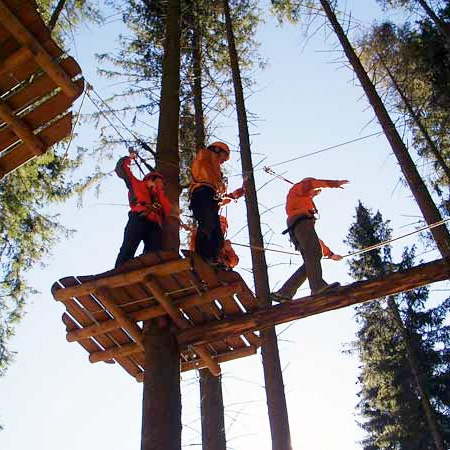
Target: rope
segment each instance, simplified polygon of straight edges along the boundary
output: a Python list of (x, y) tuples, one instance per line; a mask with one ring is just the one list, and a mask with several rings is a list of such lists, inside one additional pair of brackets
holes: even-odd
[[(342, 256), (344, 258), (361, 254), (383, 247), (391, 243), (404, 238), (421, 232), (430, 229), (440, 226), (449, 221), (450, 221), (450, 217), (449, 217), (411, 232), (370, 246), (364, 248), (360, 250), (355, 251)], [(240, 243), (232, 242), (233, 245), (256, 249), (257, 250), (272, 252), (291, 255), (297, 256), (298, 253), (275, 249), (267, 247), (262, 247), (245, 244)]]
[(71, 133), (69, 142), (64, 153), (63, 158), (66, 158), (68, 154), (70, 147), (72, 143), (76, 127), (77, 127), (81, 115), (81, 111), (87, 94), (87, 88), (85, 88), (83, 94), (83, 95), (78, 112), (76, 116), (76, 120)]

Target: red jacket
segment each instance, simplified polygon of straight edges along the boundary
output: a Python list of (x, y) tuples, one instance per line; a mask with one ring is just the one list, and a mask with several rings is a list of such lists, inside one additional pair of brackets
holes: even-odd
[(127, 156), (121, 158), (117, 163), (115, 170), (117, 175), (124, 180), (128, 190), (128, 195), (131, 212), (141, 213), (146, 216), (147, 220), (157, 223), (161, 225), (164, 217), (170, 214), (172, 205), (162, 189), (155, 186), (149, 189), (146, 182), (138, 179), (132, 173), (130, 168), (131, 158)]

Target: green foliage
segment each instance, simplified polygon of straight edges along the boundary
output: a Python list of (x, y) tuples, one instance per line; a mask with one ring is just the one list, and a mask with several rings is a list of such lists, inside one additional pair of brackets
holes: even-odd
[[(8, 349), (8, 341), (14, 333), (15, 327), (23, 315), (26, 301), (35, 291), (27, 282), (26, 273), (38, 264), (44, 264), (54, 245), (59, 239), (68, 237), (74, 231), (65, 228), (58, 221), (58, 215), (48, 213), (49, 206), (63, 202), (74, 195), (80, 195), (101, 177), (102, 173), (97, 173), (84, 180), (74, 179), (76, 170), (82, 163), (83, 153), (78, 152), (74, 157), (67, 153), (66, 144), (61, 144), (49, 150), (43, 155), (34, 159), (7, 176), (0, 181), (0, 336), (0, 376), (4, 374), (13, 357), (13, 353)], [(71, 21), (75, 23), (84, 19), (86, 15), (92, 16), (95, 12), (90, 2), (77, 0), (68, 2), (66, 6)], [(42, 0), (38, 4), (45, 18), (49, 18), (55, 3)]]
[[(358, 378), (360, 387), (357, 411), (361, 418), (360, 425), (367, 433), (362, 443), (364, 450), (387, 449), (418, 450), (435, 449), (434, 443), (426, 419), (408, 353), (413, 351), (418, 362), (417, 370), (422, 384), (429, 395), (445, 440), (450, 442), (450, 399), (448, 394), (450, 386), (450, 361), (447, 347), (450, 329), (445, 323), (450, 306), (450, 298), (436, 308), (427, 308), (429, 289), (424, 287), (391, 298), (387, 304), (382, 300), (370, 302), (356, 308), (356, 317), (359, 327), (356, 341), (352, 343), (352, 351), (359, 356), (361, 372)], [(405, 269), (414, 266), (414, 249), (405, 249), (400, 263), (393, 263), (389, 246), (359, 255), (350, 262), (350, 273), (357, 280), (387, 274), (399, 269)], [(346, 241), (353, 250), (358, 250), (391, 238), (390, 222), (385, 222), (379, 212), (374, 214), (360, 203), (356, 209), (355, 221), (350, 228)], [(401, 326), (396, 320), (394, 310), (399, 309), (402, 322)]]
[[(430, 181), (438, 194), (442, 193), (443, 188), (448, 187), (450, 182), (437, 162), (422, 132), (408, 110), (405, 99), (411, 107), (428, 133), (436, 148), (448, 166), (450, 165), (450, 144), (448, 130), (448, 124), (450, 120), (450, 111), (448, 107), (450, 103), (450, 54), (444, 38), (434, 23), (427, 19), (422, 19), (414, 25), (407, 23), (399, 27), (389, 22), (375, 26), (360, 41), (361, 51), (361, 59), (377, 84), (378, 89), (383, 91), (384, 99), (400, 116), (405, 118), (406, 123), (413, 136), (413, 145), (418, 153), (433, 164), (436, 171), (430, 173)], [(450, 20), (450, 5), (441, 12), (441, 17)], [(400, 97), (398, 89), (402, 91), (405, 98)], [(393, 81), (387, 70), (389, 70), (397, 85)]]
[[(141, 0), (129, 0), (124, 7), (123, 1), (113, 1), (109, 2), (119, 10), (123, 11), (123, 20), (131, 31), (130, 35), (120, 36), (120, 50), (113, 54), (103, 54), (97, 55), (103, 67), (99, 70), (100, 74), (110, 79), (120, 80), (126, 87), (122, 92), (114, 95), (110, 100), (119, 105), (116, 110), (130, 116), (132, 125), (136, 123), (139, 115), (142, 120), (147, 120), (159, 110), (159, 101), (164, 39), (165, 1), (148, 2)], [(219, 114), (232, 103), (232, 92), (224, 21), (222, 17), (222, 1), (184, 0), (181, 3), (182, 18), (181, 27), (181, 82), (180, 95), (182, 103), (192, 101), (193, 74), (192, 70), (193, 48), (193, 33), (196, 28), (201, 31), (202, 39), (203, 102), (208, 105), (204, 116)], [(235, 0), (233, 4), (233, 17), (237, 31), (237, 44), (244, 73), (257, 65), (264, 66), (257, 54), (258, 46), (254, 38), (260, 15), (255, 0)], [(107, 136), (105, 128), (102, 132), (103, 139), (115, 145), (116, 141)], [(251, 86), (251, 80), (244, 77), (247, 86)], [(143, 139), (147, 138), (135, 130)]]

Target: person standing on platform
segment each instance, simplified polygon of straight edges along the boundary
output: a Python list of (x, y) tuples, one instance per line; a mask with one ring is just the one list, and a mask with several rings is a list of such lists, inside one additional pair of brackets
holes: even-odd
[(337, 282), (329, 284), (323, 280), (321, 262), (322, 254), (336, 261), (343, 259), (340, 255), (335, 255), (319, 239), (315, 230), (315, 222), (318, 211), (312, 199), (319, 194), (323, 188), (339, 188), (348, 183), (348, 180), (324, 180), (312, 178), (306, 178), (292, 186), (288, 194), (286, 204), (287, 222), (288, 228), (282, 234), (289, 232), (290, 238), (297, 250), (301, 253), (304, 263), (284, 285), (278, 292), (271, 294), (272, 300), (279, 301), (290, 300), (303, 282), (308, 279), (312, 295), (318, 294), (341, 285)]
[(162, 223), (164, 218), (170, 214), (171, 210), (171, 204), (164, 191), (165, 182), (162, 174), (156, 171), (152, 171), (145, 175), (142, 181), (134, 176), (130, 168), (131, 161), (135, 159), (137, 155), (134, 151), (130, 151), (130, 155), (119, 159), (115, 170), (117, 175), (123, 179), (128, 189), (128, 196), (130, 208), (128, 222), (125, 228), (123, 242), (116, 261), (115, 268), (132, 259), (141, 241), (144, 241), (144, 253), (158, 251), (162, 250)]
[(190, 188), (190, 207), (198, 225), (195, 246), (195, 251), (210, 263), (217, 263), (221, 251), (224, 244), (224, 239), (219, 220), (219, 209), (222, 204), (232, 199), (236, 200), (244, 195), (244, 186), (229, 194), (225, 194), (227, 187), (220, 167), (225, 161), (229, 160), (230, 152), (228, 145), (222, 142), (214, 142), (206, 148), (199, 149), (191, 167), (192, 178)]

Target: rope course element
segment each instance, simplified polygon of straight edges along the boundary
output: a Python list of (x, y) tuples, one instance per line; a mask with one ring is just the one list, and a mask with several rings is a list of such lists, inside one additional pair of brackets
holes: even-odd
[[(416, 230), (396, 237), (364, 248), (360, 250), (343, 255), (343, 258), (346, 258), (371, 251), (385, 246), (391, 243), (404, 238), (421, 232), (427, 230), (440, 226), (450, 221), (450, 217), (448, 217), (439, 221)], [(298, 256), (299, 253), (282, 250), (275, 249), (267, 247), (262, 247), (245, 244), (234, 242), (231, 244), (243, 247), (252, 248), (258, 250), (278, 253), (291, 255)]]

